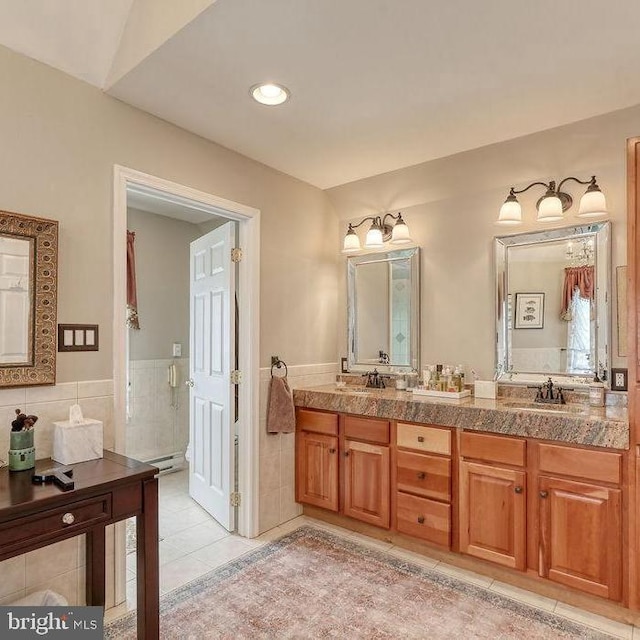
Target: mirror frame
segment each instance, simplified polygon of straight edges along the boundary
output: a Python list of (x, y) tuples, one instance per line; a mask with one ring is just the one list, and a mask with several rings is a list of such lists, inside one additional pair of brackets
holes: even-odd
[[(608, 372), (610, 368), (611, 347), (611, 221), (602, 221), (566, 227), (494, 237), (496, 343), (495, 358), (497, 379), (500, 383), (515, 384), (540, 384), (551, 376), (555, 382), (569, 386), (586, 386), (593, 378), (588, 374), (569, 374), (561, 372), (516, 372), (508, 370), (509, 353), (507, 305), (509, 289), (507, 251), (508, 247), (560, 241), (586, 237), (594, 237), (595, 264), (597, 265), (596, 278), (596, 312), (601, 319), (604, 326), (599, 326), (595, 339), (595, 351), (601, 348), (600, 342), (604, 337), (605, 360), (603, 368)], [(603, 267), (606, 274), (603, 278), (597, 273)], [(600, 307), (604, 305), (604, 314), (600, 315)], [(504, 355), (501, 362), (501, 351)]]
[(407, 372), (420, 370), (420, 282), (419, 247), (409, 247), (405, 249), (397, 249), (383, 252), (352, 255), (347, 258), (347, 338), (348, 370), (358, 372), (369, 371), (373, 366), (356, 362), (355, 344), (357, 339), (356, 332), (356, 298), (355, 273), (357, 265), (370, 263), (389, 262), (399, 260), (409, 260), (411, 277), (411, 320), (410, 353), (411, 365), (376, 364), (375, 368), (380, 372), (388, 373), (396, 371)]
[(32, 307), (32, 321), (30, 342), (32, 346), (31, 363), (24, 365), (0, 364), (0, 388), (5, 387), (47, 385), (55, 384), (56, 374), (57, 281), (58, 247), (58, 221), (23, 215), (11, 212), (0, 211), (0, 235), (17, 237), (31, 240), (33, 248), (32, 265), (30, 280), (30, 303)]

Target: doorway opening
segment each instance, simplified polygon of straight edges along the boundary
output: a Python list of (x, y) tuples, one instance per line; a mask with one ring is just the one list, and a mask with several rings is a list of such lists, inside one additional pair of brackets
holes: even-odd
[[(180, 533), (175, 526), (190, 525), (193, 544), (212, 543), (235, 530), (242, 537), (257, 535), (257, 461), (259, 296), (259, 211), (123, 167), (115, 167), (114, 194), (114, 374), (117, 452), (160, 467), (160, 537), (166, 539), (166, 556), (171, 557), (170, 537)], [(127, 231), (135, 232), (139, 330), (127, 328)], [(126, 568), (127, 535), (116, 535), (116, 603), (124, 601), (131, 571)], [(214, 277), (204, 295), (194, 294), (194, 284), (206, 275)], [(231, 249), (241, 247), (242, 261), (231, 261)], [(241, 384), (233, 384), (233, 371), (241, 371)], [(216, 451), (220, 460), (205, 457)]]

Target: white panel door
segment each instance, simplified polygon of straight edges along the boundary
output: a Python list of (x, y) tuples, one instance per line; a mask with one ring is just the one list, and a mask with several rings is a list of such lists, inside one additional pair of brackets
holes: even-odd
[(235, 287), (235, 269), (231, 259), (235, 222), (229, 222), (191, 243), (190, 258), (190, 439), (191, 453), (189, 475), (189, 494), (222, 525), (230, 531), (234, 528), (234, 509), (231, 505), (231, 493), (234, 489), (234, 390), (231, 380), (235, 339), (234, 297)]

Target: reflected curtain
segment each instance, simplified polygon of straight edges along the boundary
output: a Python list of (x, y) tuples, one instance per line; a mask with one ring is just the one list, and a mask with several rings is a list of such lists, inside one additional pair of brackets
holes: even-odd
[(572, 300), (575, 291), (581, 298), (591, 301), (594, 299), (594, 265), (589, 266), (573, 267), (565, 267), (565, 273), (563, 290), (562, 295), (561, 318), (568, 321), (572, 320)]
[(137, 304), (137, 290), (135, 260), (135, 232), (127, 231), (127, 314), (126, 323), (129, 328), (138, 330), (140, 329)]

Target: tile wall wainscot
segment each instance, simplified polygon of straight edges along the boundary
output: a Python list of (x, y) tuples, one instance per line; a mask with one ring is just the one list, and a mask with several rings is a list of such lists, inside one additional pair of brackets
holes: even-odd
[[(174, 359), (134, 360), (129, 363), (129, 377), (128, 418), (126, 432), (126, 455), (141, 460), (148, 460), (165, 455), (185, 452), (189, 436), (189, 393), (184, 381), (188, 378), (189, 358), (176, 358)], [(172, 388), (168, 382), (168, 367), (175, 363), (177, 371), (176, 387)]]
[[(295, 502), (295, 434), (267, 434), (266, 427), (267, 406), (271, 371), (270, 367), (260, 369), (260, 428), (259, 451), (259, 529), (261, 533), (302, 514), (302, 506)], [(322, 364), (288, 366), (288, 379), (290, 388), (305, 387), (329, 384), (335, 381), (338, 368), (338, 363), (326, 363)], [(275, 375), (282, 375), (282, 370), (276, 370)]]
[[(0, 459), (5, 460), (9, 445), (10, 424), (17, 408), (39, 417), (35, 430), (36, 458), (46, 458), (52, 455), (54, 421), (68, 420), (70, 406), (79, 403), (85, 417), (102, 420), (104, 429), (104, 447), (113, 451), (114, 443), (113, 412), (113, 380), (97, 380), (62, 383), (54, 386), (0, 389)], [(72, 605), (85, 603), (85, 536), (79, 536), (0, 562), (0, 605), (7, 604), (36, 591), (50, 589), (63, 595)], [(107, 570), (106, 593), (106, 606), (111, 607), (114, 603), (114, 537), (113, 526), (108, 526), (106, 536)]]

